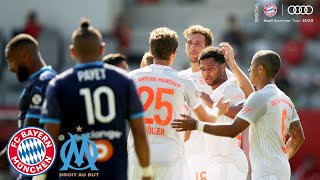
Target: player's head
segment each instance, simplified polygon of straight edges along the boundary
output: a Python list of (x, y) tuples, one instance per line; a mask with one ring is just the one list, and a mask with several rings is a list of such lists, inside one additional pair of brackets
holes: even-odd
[(225, 69), (226, 67), (226, 63), (225, 58), (223, 52), (220, 48), (209, 46), (202, 51), (199, 56), (199, 60), (200, 70), (202, 74), (203, 77), (208, 85), (213, 86), (223, 82), (226, 80), (226, 73)]
[(176, 32), (170, 29), (165, 27), (161, 27), (154, 30), (150, 33), (149, 43), (150, 45), (150, 52), (154, 58), (154, 59), (159, 60), (172, 60), (175, 58), (179, 42), (178, 41), (178, 37)]
[(103, 60), (105, 63), (113, 65), (123, 69), (127, 71), (129, 71), (129, 68), (127, 62), (127, 57), (125, 55), (118, 53), (114, 54), (109, 54), (103, 57)]
[(185, 30), (183, 34), (186, 40), (186, 49), (185, 47), (186, 53), (191, 63), (198, 63), (198, 58), (201, 51), (206, 47), (212, 45), (213, 39), (213, 33), (210, 31), (211, 30), (200, 25), (193, 25), (191, 26)]
[(33, 66), (35, 61), (39, 60), (40, 53), (38, 49), (38, 43), (32, 36), (25, 34), (19, 34), (9, 41), (5, 49), (5, 54), (8, 64), (8, 69), (16, 74), (17, 77), (20, 82), (26, 81), (31, 73), (32, 64)]
[(281, 59), (279, 55), (275, 52), (270, 50), (261, 50), (256, 53), (253, 57), (249, 70), (249, 74), (251, 82), (254, 85), (258, 85), (260, 80), (263, 78), (269, 80), (273, 81), (280, 68), (281, 64)]
[(72, 35), (72, 45), (70, 46), (70, 50), (72, 57), (78, 61), (80, 63), (84, 63), (101, 59), (104, 53), (104, 41), (103, 43), (101, 32), (97, 29), (91, 26), (89, 20), (85, 19), (82, 19), (81, 22), (80, 27), (75, 30)]
[(142, 58), (141, 60), (140, 67), (141, 68), (148, 66), (152, 64), (153, 64), (153, 57), (151, 53), (149, 52), (145, 52), (145, 53)]

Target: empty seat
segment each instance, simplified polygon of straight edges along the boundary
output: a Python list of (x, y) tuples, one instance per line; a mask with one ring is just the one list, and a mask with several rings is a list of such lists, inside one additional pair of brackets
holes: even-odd
[(304, 58), (304, 44), (302, 41), (296, 40), (288, 40), (290, 41), (285, 41), (282, 46), (282, 58), (291, 64), (294, 65), (301, 63)]

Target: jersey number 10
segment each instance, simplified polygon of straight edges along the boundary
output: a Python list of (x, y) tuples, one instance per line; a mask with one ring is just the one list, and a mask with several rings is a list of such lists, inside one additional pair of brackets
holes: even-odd
[[(86, 111), (88, 125), (94, 125), (95, 123), (95, 119), (101, 123), (108, 123), (112, 121), (115, 117), (116, 116), (115, 103), (115, 98), (114, 93), (111, 88), (105, 86), (101, 86), (96, 89), (92, 92), (91, 92), (90, 88), (81, 88), (80, 91), (80, 95), (84, 96)], [(107, 100), (108, 106), (108, 112), (110, 112), (106, 115), (103, 115), (101, 109), (101, 98), (100, 98), (104, 93), (108, 98), (107, 97), (108, 101)]]

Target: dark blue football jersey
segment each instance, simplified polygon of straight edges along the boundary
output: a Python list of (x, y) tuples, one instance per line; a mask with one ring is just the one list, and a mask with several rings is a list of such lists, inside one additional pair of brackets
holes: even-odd
[(19, 103), (20, 114), (19, 115), (19, 127), (22, 127), (25, 119), (30, 118), (40, 119), (41, 115), (42, 104), (43, 104), (45, 96), (46, 88), (50, 80), (56, 76), (56, 72), (53, 70), (51, 66), (45, 66), (38, 71), (32, 74), (28, 79), (28, 81), (23, 90), (20, 96)]
[[(29, 118), (40, 119), (41, 115), (42, 104), (43, 104), (45, 97), (46, 88), (50, 80), (54, 78), (55, 77), (57, 73), (53, 70), (51, 66), (45, 66), (38, 71), (29, 76), (28, 81), (23, 90), (20, 96), (19, 103), (19, 120), (18, 124), (19, 128), (23, 127), (25, 119)], [(31, 176), (27, 176), (20, 174), (17, 179), (18, 180), (31, 180), (32, 178)]]
[[(57, 76), (49, 83), (46, 94), (46, 101), (43, 107), (41, 123), (55, 123), (60, 124), (61, 130), (59, 138), (59, 146), (57, 159), (59, 166), (59, 179), (78, 179), (79, 177), (71, 177), (66, 173), (86, 173), (86, 177), (93, 176), (98, 179), (127, 180), (127, 155), (126, 120), (130, 120), (144, 116), (144, 111), (133, 81), (120, 68), (105, 64), (101, 61), (91, 62), (92, 63), (79, 64)], [(73, 143), (77, 138), (77, 146)], [(97, 149), (98, 154), (94, 154)], [(88, 153), (88, 148), (91, 153)]]

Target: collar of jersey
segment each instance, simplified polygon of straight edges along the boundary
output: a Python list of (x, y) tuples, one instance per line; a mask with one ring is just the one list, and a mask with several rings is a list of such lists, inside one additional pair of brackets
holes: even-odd
[(157, 67), (169, 69), (173, 69), (173, 67), (171, 66), (162, 65), (158, 64), (153, 64), (149, 66), (156, 67)]
[(29, 76), (28, 80), (30, 80), (41, 74), (43, 72), (47, 70), (51, 70), (53, 68), (50, 66), (46, 66), (42, 68), (31, 75)]
[(267, 84), (263, 89), (267, 87), (277, 87), (276, 84)]
[(96, 60), (98, 61), (95, 61), (87, 63), (76, 64), (74, 67), (75, 68), (80, 68), (92, 66), (102, 66), (104, 62), (100, 60)]

